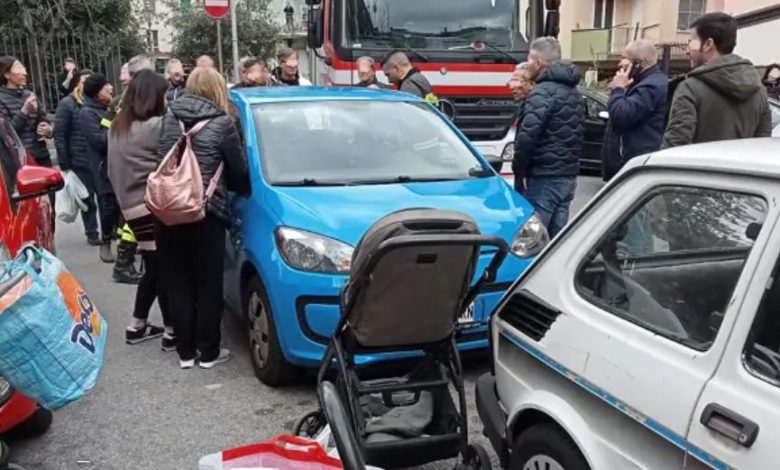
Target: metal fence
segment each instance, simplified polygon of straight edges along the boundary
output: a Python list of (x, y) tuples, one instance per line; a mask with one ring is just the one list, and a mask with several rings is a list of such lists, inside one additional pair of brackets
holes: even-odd
[(74, 31), (51, 34), (0, 34), (0, 56), (8, 55), (13, 56), (24, 64), (28, 72), (28, 85), (32, 88), (47, 111), (53, 111), (62, 97), (57, 84), (64, 80), (63, 67), (66, 58), (73, 58), (82, 70), (87, 68), (104, 74), (115, 87), (119, 86), (118, 79), (122, 62), (118, 37), (112, 33), (96, 31)]

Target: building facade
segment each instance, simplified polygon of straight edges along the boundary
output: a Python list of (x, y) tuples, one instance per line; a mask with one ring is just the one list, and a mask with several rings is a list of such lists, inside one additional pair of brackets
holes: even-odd
[[(562, 2), (561, 13), (561, 39), (565, 56), (579, 62), (597, 62), (616, 57), (631, 40), (638, 38), (648, 38), (659, 44), (674, 44), (673, 53), (683, 54), (690, 24), (703, 14), (714, 11), (723, 11), (739, 17), (767, 9), (778, 8), (778, 0), (572, 0)], [(741, 42), (769, 44), (769, 27), (753, 25), (750, 32), (740, 30)], [(746, 56), (761, 55), (753, 61), (759, 64), (765, 62), (770, 51), (761, 51), (752, 46), (740, 51)]]

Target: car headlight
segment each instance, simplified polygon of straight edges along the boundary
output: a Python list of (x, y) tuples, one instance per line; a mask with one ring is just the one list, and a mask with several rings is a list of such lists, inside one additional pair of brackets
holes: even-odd
[(526, 258), (534, 256), (540, 253), (549, 242), (550, 240), (546, 227), (538, 215), (535, 212), (516, 233), (513, 240), (511, 248), (513, 253), (519, 257)]
[(0, 376), (0, 405), (5, 404), (10, 398), (14, 390), (10, 383), (4, 377)]
[(501, 159), (506, 162), (512, 161), (514, 158), (514, 142), (510, 142), (505, 145), (505, 146), (502, 152)]
[(300, 270), (324, 273), (330, 273), (349, 274), (354, 247), (344, 243), (324, 236), (301, 230), (284, 227), (276, 229), (276, 240), (278, 248), (285, 262), (292, 267)]

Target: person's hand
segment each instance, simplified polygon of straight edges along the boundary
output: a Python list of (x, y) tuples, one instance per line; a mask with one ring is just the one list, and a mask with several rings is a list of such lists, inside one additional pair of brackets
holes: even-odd
[(40, 122), (37, 127), (37, 135), (39, 136), (39, 140), (42, 140), (46, 138), (51, 138), (53, 131), (52, 125), (46, 122)]
[(633, 64), (628, 64), (628, 66), (624, 68), (618, 70), (609, 86), (612, 88), (620, 88), (624, 89), (629, 87), (633, 82), (634, 80), (630, 78), (630, 74), (633, 68)]
[(111, 87), (107, 86), (106, 86), (99, 92), (98, 97), (98, 101), (105, 103), (110, 103), (112, 99), (112, 91)]
[(23, 105), (21, 110), (23, 114), (28, 115), (35, 113), (38, 109), (38, 103), (37, 98), (35, 94), (31, 94), (25, 101)]
[(67, 75), (67, 79), (71, 79), (74, 77), (75, 69), (71, 68), (70, 70), (69, 68)]

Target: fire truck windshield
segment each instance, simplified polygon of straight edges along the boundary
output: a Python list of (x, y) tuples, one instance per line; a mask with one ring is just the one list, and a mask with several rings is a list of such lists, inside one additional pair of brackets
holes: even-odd
[(508, 52), (522, 52), (528, 50), (528, 39), (520, 32), (525, 31), (525, 14), (528, 9), (528, 0), (336, 0), (343, 7), (336, 10), (337, 19), (334, 23), (341, 39), (335, 41), (338, 46), (349, 49), (384, 50), (407, 48), (417, 51), (441, 51), (451, 55), (475, 55), (475, 49), (468, 46), (473, 43), (481, 42)]

